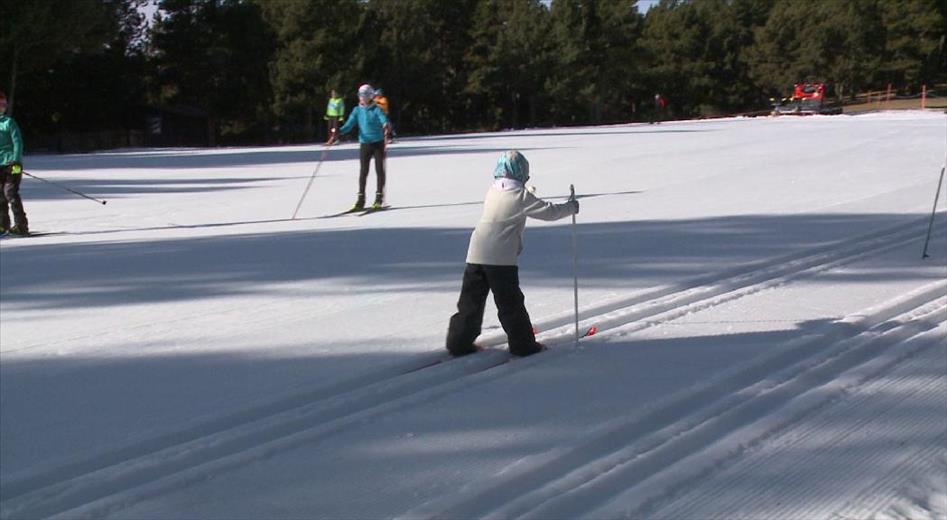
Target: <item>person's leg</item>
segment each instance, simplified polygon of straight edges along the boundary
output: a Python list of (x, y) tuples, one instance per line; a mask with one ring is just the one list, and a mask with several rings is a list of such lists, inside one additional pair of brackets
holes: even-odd
[(518, 356), (527, 356), (540, 351), (542, 347), (537, 344), (529, 315), (525, 307), (525, 298), (519, 286), (518, 266), (485, 266), (485, 271), (490, 289), (493, 293), (498, 313), (498, 317), (504, 330), (507, 334), (510, 352)]
[(8, 176), (12, 176), (10, 173), (10, 166), (5, 167), (0, 166), (0, 232), (6, 232), (11, 227), (11, 223), (9, 213), (9, 207), (8, 200), (6, 197), (6, 188), (5, 188)]
[(29, 229), (27, 218), (19, 191), (20, 184), (23, 176), (22, 174), (15, 174), (9, 173), (3, 186), (4, 197), (9, 203), (13, 216), (13, 227), (19, 232), (23, 234), (27, 234)]
[(464, 272), (461, 293), (457, 305), (458, 311), (451, 317), (446, 342), (447, 349), (452, 355), (459, 356), (475, 352), (474, 340), (480, 335), (485, 305), (489, 289), (482, 266), (475, 264), (467, 264)]
[(385, 157), (385, 145), (383, 141), (377, 143), (373, 143), (374, 147), (373, 152), (375, 164), (376, 180), (376, 193), (375, 204), (379, 206), (383, 204), (384, 198), (386, 179), (386, 173), (385, 168), (386, 164)]
[(359, 148), (360, 156), (360, 166), (358, 186), (359, 186), (358, 197), (356, 204), (358, 208), (364, 207), (365, 199), (365, 192), (369, 168), (369, 163), (371, 156), (371, 149), (370, 145), (366, 143), (362, 143)]
[(330, 117), (328, 120), (329, 125), (329, 129), (327, 141), (327, 144), (333, 144), (337, 139), (338, 126), (339, 122), (338, 118), (334, 117)]

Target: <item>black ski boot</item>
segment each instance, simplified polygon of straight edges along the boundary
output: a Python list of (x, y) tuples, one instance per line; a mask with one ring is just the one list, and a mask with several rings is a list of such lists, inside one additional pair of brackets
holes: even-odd
[(365, 206), (365, 193), (358, 193), (356, 202), (353, 206), (350, 211), (360, 211), (364, 210)]
[(376, 209), (374, 210), (381, 209), (383, 206), (384, 194), (383, 192), (376, 192), (376, 196), (374, 202), (371, 209)]
[(27, 226), (25, 224), (21, 225), (15, 225), (7, 231), (9, 234), (21, 236), (29, 236), (29, 231)]

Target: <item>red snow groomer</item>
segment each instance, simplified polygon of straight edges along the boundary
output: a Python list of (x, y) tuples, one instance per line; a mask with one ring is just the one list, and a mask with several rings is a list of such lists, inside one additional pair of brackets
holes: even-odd
[(773, 99), (773, 115), (783, 115), (787, 114), (796, 115), (825, 114), (834, 114), (841, 113), (840, 109), (825, 102), (825, 83), (799, 83), (795, 85), (793, 95), (789, 98), (784, 98), (777, 100)]

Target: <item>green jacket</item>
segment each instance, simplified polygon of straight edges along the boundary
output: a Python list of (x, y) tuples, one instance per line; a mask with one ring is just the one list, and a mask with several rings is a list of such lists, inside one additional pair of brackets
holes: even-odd
[(14, 162), (22, 162), (23, 144), (21, 133), (19, 128), (14, 119), (6, 115), (0, 115), (0, 165), (7, 165)]
[(339, 97), (329, 99), (326, 111), (326, 119), (330, 118), (334, 118), (343, 119), (345, 110), (343, 98)]

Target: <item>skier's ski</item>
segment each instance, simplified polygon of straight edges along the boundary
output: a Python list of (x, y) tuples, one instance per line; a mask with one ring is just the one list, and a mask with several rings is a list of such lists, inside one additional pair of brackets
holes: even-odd
[(13, 239), (28, 238), (62, 234), (62, 232), (31, 232), (28, 234), (24, 235), (6, 232), (2, 232), (4, 233), (0, 233), (0, 239)]
[(406, 373), (412, 373), (420, 371), (424, 369), (430, 368), (455, 359), (457, 359), (452, 356), (448, 355), (437, 359), (428, 363), (423, 364), (417, 367), (415, 367), (405, 372)]
[[(579, 335), (579, 339), (589, 336), (595, 335), (597, 332), (597, 328), (594, 324), (585, 330), (585, 332)], [(539, 334), (540, 330), (538, 327), (534, 326), (532, 330), (533, 330), (534, 335)]]
[(385, 205), (377, 208), (368, 208), (357, 215), (360, 216), (364, 216), (390, 209), (392, 206)]
[(353, 209), (355, 208), (333, 214), (325, 215), (318, 217), (319, 219), (323, 219), (340, 217), (348, 215), (353, 215), (364, 211), (364, 209)]

